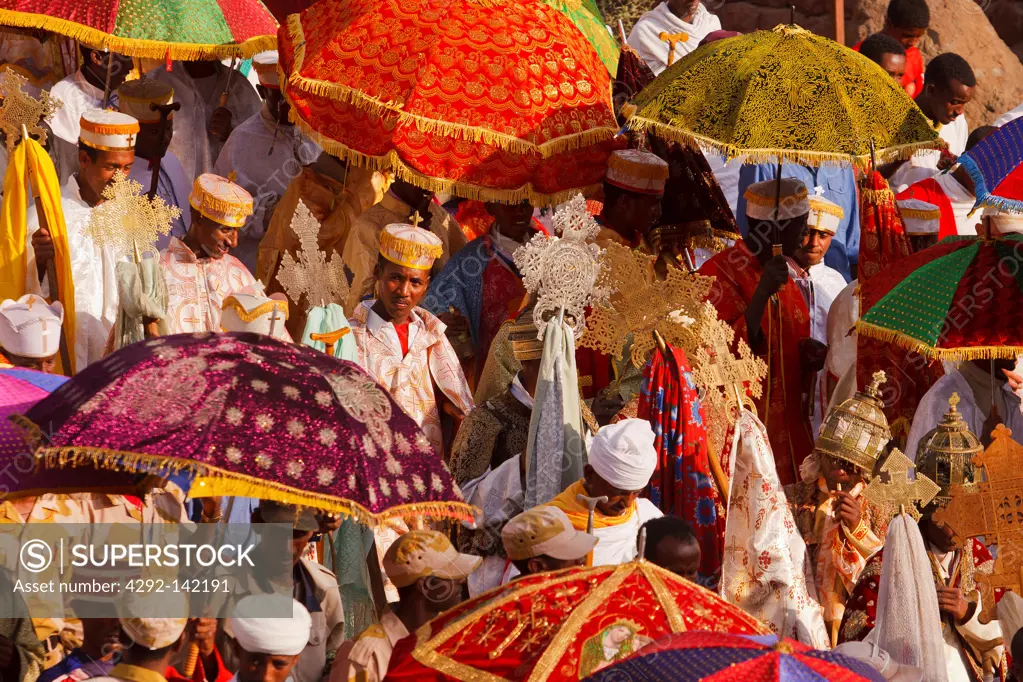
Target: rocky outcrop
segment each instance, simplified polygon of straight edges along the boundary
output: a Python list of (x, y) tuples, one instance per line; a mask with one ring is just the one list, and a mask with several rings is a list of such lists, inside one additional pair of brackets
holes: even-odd
[[(977, 94), (965, 112), (972, 128), (989, 122), (1023, 102), (1023, 64), (1017, 54), (1023, 53), (1023, 2), (1017, 0), (928, 0), (932, 16), (931, 27), (920, 45), (926, 61), (943, 52), (957, 52), (969, 61), (978, 78)], [(790, 20), (789, 3), (796, 5), (796, 23), (821, 35), (834, 36), (834, 0), (711, 0), (705, 5), (720, 16), (724, 28), (743, 32), (770, 28)], [(846, 0), (846, 42), (851, 45), (881, 28), (888, 0)], [(1003, 37), (1018, 48), (1014, 54), (991, 23), (998, 25)]]

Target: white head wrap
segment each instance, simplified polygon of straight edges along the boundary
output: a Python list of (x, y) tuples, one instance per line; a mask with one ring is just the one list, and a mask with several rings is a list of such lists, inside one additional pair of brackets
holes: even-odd
[[(311, 616), (304, 606), (292, 598), (282, 595), (251, 595), (239, 601), (230, 620), (231, 632), (241, 648), (247, 652), (277, 655), (299, 655), (309, 642), (311, 627)], [(283, 618), (279, 615), (289, 610), (293, 613), (290, 618)]]
[(641, 419), (626, 419), (599, 429), (589, 448), (588, 461), (598, 475), (611, 485), (621, 490), (630, 491), (644, 489), (648, 484), (657, 464), (657, 456), (654, 446), (655, 436), (648, 422)]

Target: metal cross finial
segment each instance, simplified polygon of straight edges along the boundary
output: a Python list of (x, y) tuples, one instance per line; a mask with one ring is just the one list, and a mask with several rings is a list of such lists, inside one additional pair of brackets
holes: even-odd
[(411, 223), (413, 227), (417, 227), (418, 228), (423, 219), (417, 209), (414, 213), (411, 219)]
[(960, 398), (957, 392), (953, 392), (949, 399), (949, 405), (952, 411), (956, 411), (957, 407), (960, 402)]
[(914, 464), (899, 450), (895, 449), (889, 455), (881, 469), (878, 476), (871, 480), (863, 492), (864, 497), (879, 507), (893, 511), (901, 505), (908, 505), (912, 516), (917, 517), (912, 506), (914, 502), (921, 508), (927, 505), (940, 491), (939, 485), (918, 471), (916, 471), (914, 480), (910, 478), (910, 471), (915, 470)]

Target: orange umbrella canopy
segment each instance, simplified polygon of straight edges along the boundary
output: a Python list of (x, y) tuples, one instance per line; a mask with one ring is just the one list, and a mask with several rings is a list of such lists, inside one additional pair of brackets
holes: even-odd
[(322, 0), (300, 14), (290, 16), (280, 32), (281, 67), (286, 80), (283, 87), (299, 126), (331, 153), (363, 165), (393, 169), (398, 176), (426, 189), (449, 192), (472, 199), (550, 204), (599, 185), (618, 130), (613, 113), (609, 73), (587, 38), (561, 13), (538, 0)]
[(627, 656), (656, 639), (669, 634), (695, 630), (759, 635), (768, 632), (759, 621), (706, 589), (643, 560), (627, 564), (573, 569), (524, 577), (490, 591), (440, 615), (417, 632), (411, 654), (403, 646), (395, 651), (387, 681), (465, 680), (558, 681), (575, 682)]

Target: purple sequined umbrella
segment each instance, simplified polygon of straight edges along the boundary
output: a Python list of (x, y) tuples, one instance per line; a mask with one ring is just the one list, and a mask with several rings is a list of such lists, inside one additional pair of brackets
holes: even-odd
[(233, 496), (255, 497), (339, 512), (371, 526), (391, 517), (473, 520), (473, 508), (464, 503), (451, 475), (414, 420), (399, 408), (388, 393), (358, 366), (299, 345), (286, 344), (257, 334), (199, 334), (162, 337), (128, 346), (90, 366), (30, 410), (24, 418), (29, 428), (48, 423), (51, 432), (36, 454), (46, 467), (89, 466), (162, 475), (191, 474), (190, 497)]
[(127, 494), (138, 494), (141, 488), (135, 484), (135, 476), (125, 473), (114, 474), (96, 469), (37, 471), (28, 445), (20, 432), (9, 419), (12, 415), (21, 415), (51, 392), (67, 381), (66, 377), (27, 369), (4, 368), (0, 370), (0, 493), (9, 500), (48, 492), (81, 492), (102, 490)]

